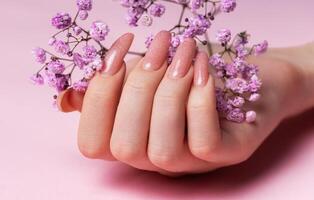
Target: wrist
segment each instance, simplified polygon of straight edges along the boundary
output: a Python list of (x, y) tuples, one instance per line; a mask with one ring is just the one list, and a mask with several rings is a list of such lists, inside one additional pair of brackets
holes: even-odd
[(308, 58), (310, 64), (307, 67), (306, 65), (304, 70), (305, 72), (306, 84), (305, 89), (306, 87), (306, 91), (309, 95), (311, 108), (312, 107), (314, 107), (314, 42), (306, 45), (305, 44), (305, 49), (308, 53), (309, 57)]
[(314, 41), (313, 43), (309, 43), (295, 48), (296, 53), (295, 54), (295, 63), (296, 67), (298, 67), (302, 75), (303, 79), (302, 88), (303, 97), (304, 101), (303, 101), (306, 106), (306, 110), (307, 109), (314, 107), (314, 55)]
[(278, 58), (290, 64), (289, 65), (297, 75), (299, 77), (293, 81), (296, 86), (295, 92), (291, 92), (292, 96), (291, 109), (293, 110), (288, 114), (293, 115), (303, 112), (303, 111), (314, 107), (314, 47), (314, 42), (303, 45), (294, 47), (283, 48), (279, 48), (271, 49), (268, 53), (273, 57)]

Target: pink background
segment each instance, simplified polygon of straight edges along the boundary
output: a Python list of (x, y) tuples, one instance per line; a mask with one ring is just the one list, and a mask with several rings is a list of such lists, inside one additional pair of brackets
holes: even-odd
[[(240, 165), (219, 170), (212, 173), (177, 179), (170, 179), (157, 174), (140, 172), (117, 162), (109, 162), (84, 159), (79, 153), (76, 144), (76, 131), (79, 113), (63, 114), (53, 111), (50, 106), (50, 99), (52, 91), (30, 85), (27, 78), (39, 67), (32, 59), (29, 51), (35, 46), (46, 46), (48, 36), (54, 32), (49, 23), (50, 17), (61, 9), (65, 11), (74, 11), (74, 0), (56, 0), (52, 1), (36, 0), (0, 0), (1, 9), (0, 16), (1, 22), (0, 53), (1, 57), (0, 100), (1, 109), (0, 120), (0, 200), (48, 200), (52, 199), (65, 200), (71, 199), (82, 200), (89, 199), (93, 200), (156, 199), (253, 199), (257, 200), (274, 199), (301, 199), (307, 200), (314, 199), (314, 110), (287, 121), (279, 127), (254, 155), (251, 159)], [(254, 0), (239, 0), (239, 7), (235, 13), (219, 17), (213, 30), (227, 26), (236, 31), (246, 29), (252, 33), (253, 40), (257, 41), (268, 38), (272, 46), (282, 46), (293, 45), (313, 40), (314, 32), (314, 1), (310, 0), (289, 1), (285, 0), (268, 1)], [(94, 0), (97, 7), (91, 15), (92, 19), (100, 18), (107, 22), (112, 30), (109, 41), (126, 31), (138, 33), (134, 49), (142, 49), (143, 36), (149, 32), (147, 28), (129, 29), (123, 22), (123, 10), (116, 1), (106, 0)], [(177, 10), (173, 8), (167, 15), (168, 25), (156, 20), (155, 30), (170, 27), (170, 23), (175, 21)]]

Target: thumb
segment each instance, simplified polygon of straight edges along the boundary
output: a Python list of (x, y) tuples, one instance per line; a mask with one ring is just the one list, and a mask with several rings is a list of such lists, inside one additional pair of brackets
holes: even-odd
[(63, 112), (67, 113), (70, 112), (77, 111), (81, 112), (83, 101), (85, 93), (76, 91), (72, 88), (70, 88), (60, 93), (57, 99), (57, 105), (60, 111)]

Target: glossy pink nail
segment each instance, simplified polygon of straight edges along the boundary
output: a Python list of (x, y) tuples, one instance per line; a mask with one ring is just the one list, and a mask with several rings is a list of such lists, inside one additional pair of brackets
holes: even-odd
[(109, 75), (113, 75), (117, 73), (120, 69), (121, 68), (124, 61), (124, 58), (128, 51), (133, 41), (134, 35), (130, 33), (126, 33), (128, 34), (125, 34), (118, 39), (116, 41), (109, 50), (106, 55), (104, 62), (104, 68), (102, 73)]
[(179, 47), (169, 68), (169, 70), (168, 74), (169, 78), (175, 79), (182, 78), (186, 75), (190, 68), (192, 64), (193, 59), (195, 55), (196, 49), (196, 44), (194, 39), (192, 39), (188, 38), (190, 39), (186, 39)]
[(199, 52), (196, 58), (194, 66), (194, 85), (198, 86), (202, 86), (201, 87), (206, 85), (208, 81), (209, 76), (209, 72), (208, 57), (206, 53), (204, 52)]
[(154, 71), (159, 70), (168, 57), (168, 51), (170, 44), (171, 34), (167, 31), (162, 31), (157, 34), (149, 48), (143, 60), (143, 69), (149, 71)]

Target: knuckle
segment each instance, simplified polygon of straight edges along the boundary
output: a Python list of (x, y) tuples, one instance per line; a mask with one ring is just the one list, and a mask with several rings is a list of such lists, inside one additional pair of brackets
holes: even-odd
[(208, 104), (208, 102), (202, 101), (200, 102), (192, 102), (188, 103), (188, 105), (187, 109), (192, 112), (208, 111), (207, 110), (209, 109)]
[(190, 150), (192, 154), (193, 155), (198, 158), (209, 161), (214, 161), (215, 157), (217, 157), (218, 153), (218, 147), (219, 147), (217, 143), (210, 144), (210, 143), (207, 145), (190, 145)]
[(95, 105), (102, 104), (104, 102), (106, 102), (111, 103), (116, 97), (113, 92), (109, 92), (103, 88), (101, 87), (94, 87), (87, 91), (88, 92), (87, 96), (89, 101), (93, 102), (92, 106), (93, 105)]
[(112, 155), (117, 159), (123, 162), (129, 163), (133, 163), (140, 159), (143, 155), (142, 150), (135, 145), (127, 144), (121, 144), (115, 143), (117, 144), (111, 144), (111, 147), (110, 147)]
[(208, 110), (208, 106), (204, 104), (192, 104), (191, 106), (191, 103), (188, 107), (188, 111), (189, 110), (193, 112), (197, 112), (204, 111)]
[(105, 153), (104, 152), (101, 148), (93, 147), (90, 146), (90, 147), (85, 146), (81, 145), (79, 145), (79, 149), (82, 155), (88, 158), (93, 159), (98, 159), (103, 158)]
[(157, 92), (155, 98), (156, 101), (163, 105), (169, 105), (167, 106), (177, 105), (179, 101), (178, 97), (175, 93), (161, 92)]
[(110, 151), (109, 146), (105, 142), (101, 142), (93, 140), (86, 138), (82, 138), (82, 135), (85, 135), (80, 133), (78, 137), (78, 146), (79, 150), (83, 156), (84, 156), (91, 159), (98, 159), (111, 160), (115, 160), (112, 155)]
[(148, 84), (143, 80), (141, 80), (137, 78), (134, 78), (130, 79), (126, 82), (125, 87), (128, 91), (129, 90), (134, 93), (144, 93), (150, 91), (149, 88)]
[(168, 171), (175, 171), (173, 170), (172, 170), (175, 165), (176, 156), (172, 154), (160, 152), (149, 151), (148, 153), (148, 157), (152, 164), (156, 165), (155, 166)]

